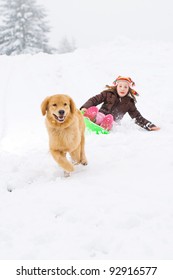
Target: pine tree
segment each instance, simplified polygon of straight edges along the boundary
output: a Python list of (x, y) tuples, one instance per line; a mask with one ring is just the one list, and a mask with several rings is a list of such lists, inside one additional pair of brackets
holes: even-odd
[(50, 31), (48, 24), (45, 19), (46, 15), (45, 11), (43, 7), (36, 4), (36, 0), (0, 0), (4, 3), (1, 4), (1, 15), (3, 15), (3, 23), (0, 29), (0, 54), (5, 54), (10, 55), (15, 54), (44, 52), (49, 53), (51, 52), (51, 48), (48, 45), (48, 39), (47, 35)]

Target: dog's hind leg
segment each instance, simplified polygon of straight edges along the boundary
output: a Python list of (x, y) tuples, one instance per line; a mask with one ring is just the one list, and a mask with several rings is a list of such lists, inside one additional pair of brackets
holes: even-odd
[(72, 157), (72, 162), (75, 164), (79, 164), (80, 162), (80, 156), (81, 150), (79, 145), (78, 148), (70, 153), (71, 159)]
[(80, 152), (80, 163), (84, 165), (87, 165), (88, 163), (85, 153), (85, 139), (84, 132), (81, 137)]
[(84, 139), (82, 139), (80, 144), (77, 149), (70, 153), (70, 155), (74, 163), (77, 164), (87, 165), (88, 163), (85, 155), (84, 146)]

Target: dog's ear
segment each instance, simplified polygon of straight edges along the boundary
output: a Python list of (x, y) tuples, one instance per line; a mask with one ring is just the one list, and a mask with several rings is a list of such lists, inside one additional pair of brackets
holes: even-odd
[(73, 114), (76, 110), (76, 106), (73, 100), (72, 99), (71, 97), (70, 100), (70, 105), (71, 113)]
[(45, 115), (47, 110), (48, 104), (50, 97), (46, 97), (42, 103), (41, 106), (41, 110), (43, 115)]

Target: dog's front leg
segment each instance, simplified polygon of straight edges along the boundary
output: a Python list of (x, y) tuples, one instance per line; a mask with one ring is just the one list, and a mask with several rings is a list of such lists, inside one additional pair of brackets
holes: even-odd
[(52, 155), (55, 160), (63, 170), (67, 172), (68, 173), (74, 171), (74, 167), (72, 163), (71, 162), (67, 160), (66, 155), (66, 153), (56, 150), (54, 150), (50, 149), (50, 151)]

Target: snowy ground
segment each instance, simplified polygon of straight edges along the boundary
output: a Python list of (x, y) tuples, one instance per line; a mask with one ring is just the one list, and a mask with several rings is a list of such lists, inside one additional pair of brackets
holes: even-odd
[[(86, 49), (79, 49), (72, 54), (56, 55), (45, 55), (41, 54), (33, 56), (0, 57), (0, 219), (0, 259), (173, 259), (173, 253), (173, 183), (173, 108), (172, 72), (173, 58), (173, 45), (166, 43), (120, 40)], [(161, 131), (153, 132), (145, 131), (133, 123), (128, 115), (124, 118), (120, 126), (115, 127), (110, 135), (95, 135), (86, 133), (86, 151), (89, 163), (87, 167), (77, 166), (76, 170), (70, 178), (66, 179), (62, 177), (63, 173), (53, 160), (48, 150), (48, 138), (40, 108), (40, 104), (46, 96), (58, 93), (66, 93), (72, 96), (79, 108), (89, 97), (100, 92), (106, 84), (110, 84), (119, 75), (126, 75), (131, 76), (137, 84), (136, 89), (140, 94), (137, 106), (142, 115), (157, 125), (161, 127)]]

